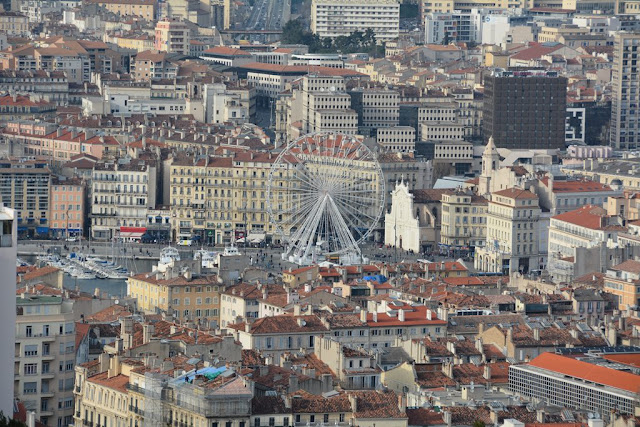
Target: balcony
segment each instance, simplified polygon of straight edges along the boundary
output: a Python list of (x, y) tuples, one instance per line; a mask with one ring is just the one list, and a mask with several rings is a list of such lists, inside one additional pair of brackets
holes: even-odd
[(41, 390), (41, 397), (53, 397), (54, 395), (54, 391), (50, 389), (46, 390)]
[(83, 420), (82, 423), (83, 426), (88, 427), (93, 427), (94, 425), (95, 424), (91, 421)]

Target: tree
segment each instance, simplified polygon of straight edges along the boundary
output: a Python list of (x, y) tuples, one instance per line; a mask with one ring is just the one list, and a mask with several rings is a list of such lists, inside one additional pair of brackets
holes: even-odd
[(473, 427), (485, 427), (485, 422), (481, 420), (475, 420), (472, 426)]
[(25, 427), (27, 426), (23, 423), (19, 421), (13, 419), (9, 419), (5, 416), (3, 412), (0, 411), (0, 427)]
[(281, 41), (284, 44), (303, 44), (303, 40), (311, 33), (305, 31), (303, 24), (300, 20), (296, 19), (297, 20), (290, 20), (284, 25), (282, 29), (283, 31)]

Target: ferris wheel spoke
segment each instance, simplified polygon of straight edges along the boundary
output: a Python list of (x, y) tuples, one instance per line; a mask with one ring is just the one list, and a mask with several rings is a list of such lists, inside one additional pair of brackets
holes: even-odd
[(361, 218), (359, 215), (362, 215), (362, 210), (357, 209), (350, 205), (346, 205), (346, 204), (340, 201), (334, 200), (344, 210), (345, 216), (349, 221), (354, 228), (360, 228), (369, 227), (369, 223)]

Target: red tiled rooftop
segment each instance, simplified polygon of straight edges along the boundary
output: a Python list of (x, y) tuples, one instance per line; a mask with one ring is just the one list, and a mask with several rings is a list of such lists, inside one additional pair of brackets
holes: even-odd
[(557, 372), (565, 375), (624, 390), (634, 393), (640, 392), (640, 376), (628, 372), (618, 371), (617, 370), (582, 361), (548, 352), (540, 355), (531, 361), (529, 365), (551, 371)]

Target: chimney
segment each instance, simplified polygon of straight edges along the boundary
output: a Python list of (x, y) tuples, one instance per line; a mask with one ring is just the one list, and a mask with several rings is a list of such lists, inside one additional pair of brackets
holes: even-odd
[(365, 309), (361, 309), (360, 314), (360, 318), (361, 322), (366, 323), (367, 319), (367, 310)]
[(485, 364), (484, 366), (484, 370), (483, 377), (485, 380), (490, 381), (491, 379), (491, 368), (489, 364)]
[(539, 423), (545, 423), (545, 414), (544, 410), (540, 409), (539, 408), (536, 412), (536, 422)]
[(626, 328), (626, 319), (621, 315), (619, 319), (619, 323), (618, 328), (619, 330), (624, 331)]
[[(299, 316), (301, 312), (301, 308), (299, 304), (294, 304), (293, 308), (294, 310), (294, 316)], [(288, 300), (289, 303), (290, 293), (287, 294)]]
[(155, 329), (154, 325), (150, 324), (144, 324), (143, 327), (143, 344), (146, 344), (150, 342)]
[(451, 412), (447, 411), (444, 411), (443, 413), (443, 417), (445, 424), (446, 422), (447, 427), (451, 427), (452, 425), (452, 416)]
[(400, 322), (404, 322), (405, 320), (405, 313), (403, 309), (399, 309), (398, 314), (398, 319)]
[(259, 368), (259, 375), (262, 377), (267, 375), (268, 373), (268, 366), (262, 365)]
[(432, 311), (429, 309), (427, 309), (426, 312), (426, 319), (428, 320), (432, 320)]
[(101, 353), (99, 356), (99, 371), (100, 373), (108, 371), (109, 367), (109, 355), (106, 353)]
[(536, 328), (533, 329), (533, 337), (535, 341), (539, 341), (540, 339), (540, 329), (536, 327)]
[(298, 382), (298, 378), (296, 375), (292, 374), (289, 378), (289, 392), (291, 393), (298, 390), (299, 389)]
[(357, 399), (354, 395), (350, 394), (348, 395), (351, 408), (351, 412), (354, 413), (358, 412), (357, 411)]
[(373, 317), (373, 322), (376, 323), (377, 323), (378, 320), (377, 311), (373, 311), (372, 315)]

